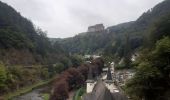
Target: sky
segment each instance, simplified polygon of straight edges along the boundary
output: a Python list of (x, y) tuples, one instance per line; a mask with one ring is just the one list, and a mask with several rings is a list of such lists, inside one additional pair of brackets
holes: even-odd
[(19, 12), (21, 13), (21, 15), (29, 19), (33, 22), (36, 27), (40, 27), (42, 30), (47, 31), (47, 35), (48, 37), (57, 38), (62, 38), (71, 37), (77, 34), (82, 32), (86, 32), (88, 27), (89, 26), (97, 24), (102, 23), (106, 26), (104, 27), (112, 26), (121, 23), (135, 20), (144, 12), (152, 8), (157, 4), (164, 0), (0, 0), (10, 5)]

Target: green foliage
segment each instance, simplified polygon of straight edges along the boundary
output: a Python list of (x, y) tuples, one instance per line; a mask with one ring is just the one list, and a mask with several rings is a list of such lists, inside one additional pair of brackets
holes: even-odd
[(54, 68), (56, 72), (56, 73), (60, 73), (61, 72), (65, 69), (64, 64), (63, 64), (59, 62), (55, 64), (54, 63)]
[(6, 86), (7, 74), (5, 67), (3, 64), (0, 64), (0, 93), (1, 93), (5, 90)]
[(94, 32), (84, 33), (74, 36), (76, 37), (68, 38), (64, 39), (58, 42), (63, 46), (63, 48), (67, 51), (73, 53), (90, 54), (95, 52), (100, 51), (100, 49), (104, 48), (106, 44), (109, 40), (108, 41), (109, 36), (105, 34), (107, 33), (105, 31), (103, 32)]
[(152, 50), (146, 54), (142, 54), (145, 55), (147, 55), (146, 56), (142, 58), (142, 59), (137, 67), (137, 71), (134, 77), (127, 83), (126, 87), (127, 92), (131, 97), (140, 99), (151, 100), (168, 100), (169, 97), (165, 94), (169, 93), (169, 88), (167, 87), (170, 87), (169, 81), (170, 81), (169, 75), (170, 73), (170, 51), (170, 38), (168, 37), (164, 37), (164, 38), (160, 40), (156, 43), (156, 47)]
[(21, 96), (19, 95), (27, 93), (33, 90), (34, 89), (44, 86), (49, 84), (53, 79), (50, 79), (46, 81), (41, 81), (37, 83), (27, 86), (15, 91), (9, 92), (9, 93), (4, 95), (5, 100), (10, 100), (15, 97), (17, 96)]
[(73, 55), (70, 57), (73, 67), (75, 67), (80, 66), (83, 62), (83, 57), (79, 55), (73, 54), (75, 55)]
[(2, 65), (0, 66), (0, 70), (1, 68), (0, 73), (1, 71), (0, 76), (1, 92), (4, 91), (3, 93), (4, 93), (20, 89), (21, 88), (26, 86), (31, 85), (41, 80), (47, 80), (49, 77), (48, 69), (46, 68), (44, 68), (40, 66), (25, 67), (21, 66), (11, 66), (5, 69), (3, 68), (5, 67), (7, 67)]
[(68, 67), (72, 67), (72, 63), (70, 59), (70, 58), (63, 56), (64, 57), (60, 58), (60, 62), (64, 65), (65, 69), (70, 68)]
[[(80, 66), (76, 68), (70, 68), (61, 73), (55, 80), (55, 83), (53, 87), (53, 92), (51, 93), (50, 100), (63, 100), (67, 99), (69, 94), (68, 93), (68, 92), (79, 88), (83, 86), (85, 82), (85, 81), (87, 78), (88, 73), (88, 69), (91, 67), (93, 71), (93, 73), (96, 73), (97, 70), (99, 75), (100, 73), (101, 75), (101, 71), (104, 65), (103, 59), (99, 58), (91, 61), (93, 63), (89, 64), (83, 64)], [(80, 89), (77, 95), (79, 95), (78, 99), (79, 98), (80, 100), (80, 94), (81, 96), (84, 92), (84, 88)]]
[[(5, 51), (4, 54), (0, 55), (1, 56), (3, 56), (0, 59), (2, 60), (8, 61), (7, 64), (26, 64), (29, 65), (37, 63), (46, 64), (52, 64), (56, 62), (59, 58), (58, 56), (63, 55), (61, 56), (66, 56), (65, 53), (60, 45), (56, 43), (52, 44), (51, 43), (47, 37), (46, 34), (47, 33), (43, 31), (39, 28), (35, 28), (32, 22), (29, 20), (23, 17), (14, 9), (8, 5), (0, 1), (0, 51), (3, 50)], [(33, 56), (28, 59), (32, 62), (28, 62), (21, 60), (18, 63), (18, 59), (24, 58), (26, 57), (19, 51), (27, 51), (27, 56)], [(17, 61), (12, 58), (11, 56), (9, 57), (8, 53), (12, 55), (16, 53), (15, 57), (17, 60)]]
[(49, 77), (49, 75), (48, 68), (43, 68), (40, 70), (42, 70), (41, 74), (41, 78), (44, 79), (48, 79)]
[(49, 94), (45, 93), (41, 96), (43, 96), (44, 100), (49, 100), (50, 96)]
[[(149, 43), (150, 37), (150, 30), (154, 30), (152, 31), (154, 42), (155, 42), (163, 36), (169, 36), (169, 20), (170, 16), (166, 16), (170, 13), (170, 2), (169, 0), (165, 0), (157, 5), (153, 8), (144, 13), (135, 21), (124, 23), (114, 26), (108, 27), (105, 31), (101, 32), (89, 32), (81, 33), (77, 35), (74, 37), (63, 39), (59, 39), (57, 40), (59, 44), (61, 44), (64, 49), (65, 50), (72, 53), (89, 54), (101, 54), (105, 56), (111, 56), (112, 60), (114, 59), (117, 63), (118, 62), (123, 58), (124, 58), (125, 66), (129, 67), (130, 65), (131, 67), (131, 61), (130, 61), (132, 54), (138, 50), (141, 47), (147, 46), (150, 47), (153, 45)], [(165, 19), (163, 21), (157, 22), (157, 21), (161, 19)], [(161, 17), (165, 16), (164, 17), (164, 18)], [(157, 23), (156, 25), (154, 24)]]
[(81, 95), (82, 97), (85, 92), (85, 88), (83, 87), (82, 87), (81, 88), (77, 90), (73, 97), (73, 100), (81, 100)]
[(154, 50), (154, 54), (160, 56), (161, 57), (165, 57), (166, 58), (167, 57), (168, 58), (170, 54), (170, 38), (168, 37), (164, 37), (163, 39), (159, 40), (156, 44), (156, 49)]
[(153, 40), (153, 44), (154, 43), (158, 40), (164, 37), (165, 36), (170, 36), (170, 17), (169, 13), (165, 16), (164, 16), (158, 21), (153, 25), (153, 28), (151, 32), (151, 37), (150, 35), (152, 42)]

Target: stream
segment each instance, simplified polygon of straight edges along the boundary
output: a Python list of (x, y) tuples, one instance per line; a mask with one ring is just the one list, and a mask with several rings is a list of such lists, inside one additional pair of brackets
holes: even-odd
[(36, 89), (30, 92), (14, 98), (11, 100), (44, 100), (42, 96), (41, 97), (41, 92), (43, 88), (39, 88), (41, 89)]
[[(42, 91), (46, 88), (43, 87), (42, 88), (36, 89), (32, 91), (22, 95), (16, 97), (11, 100), (44, 100), (42, 94), (41, 96)], [(75, 91), (71, 91), (69, 94), (69, 98), (66, 100), (72, 100), (72, 99), (74, 95)]]

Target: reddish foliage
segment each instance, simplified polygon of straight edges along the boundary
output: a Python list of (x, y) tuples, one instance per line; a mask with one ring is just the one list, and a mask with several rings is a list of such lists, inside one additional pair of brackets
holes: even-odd
[(85, 80), (87, 79), (88, 71), (88, 66), (84, 65), (80, 65), (82, 66), (79, 66), (77, 70), (83, 75)]
[(81, 87), (85, 82), (85, 81), (87, 78), (89, 68), (92, 68), (93, 72), (93, 76), (95, 74), (100, 74), (103, 66), (104, 66), (104, 63), (102, 59), (98, 58), (98, 59), (93, 60), (91, 64), (90, 63), (88, 64), (83, 64), (80, 66), (76, 68), (78, 69), (74, 68), (70, 68), (61, 73), (55, 80), (54, 88), (53, 88), (54, 90), (52, 94), (51, 93), (51, 97), (50, 100), (65, 100), (68, 96), (68, 91), (72, 90), (72, 89)]
[(68, 85), (66, 81), (65, 80), (61, 80), (57, 82), (54, 87), (54, 90), (50, 98), (50, 100), (66, 100), (67, 97), (68, 99)]

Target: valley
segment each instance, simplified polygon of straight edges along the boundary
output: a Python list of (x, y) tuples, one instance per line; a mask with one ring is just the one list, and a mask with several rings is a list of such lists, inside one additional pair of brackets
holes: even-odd
[[(102, 23), (96, 23), (93, 25), (89, 25), (84, 32), (79, 33), (72, 37), (62, 38), (48, 37), (48, 33), (34, 24), (33, 21), (25, 17), (11, 5), (0, 1), (0, 100), (169, 100), (170, 98), (170, 29), (170, 0), (163, 0), (151, 9), (149, 9), (135, 20), (107, 27)], [(56, 29), (56, 33), (60, 30)], [(73, 21), (67, 21), (71, 23)], [(64, 29), (70, 31), (72, 30), (66, 29)]]

